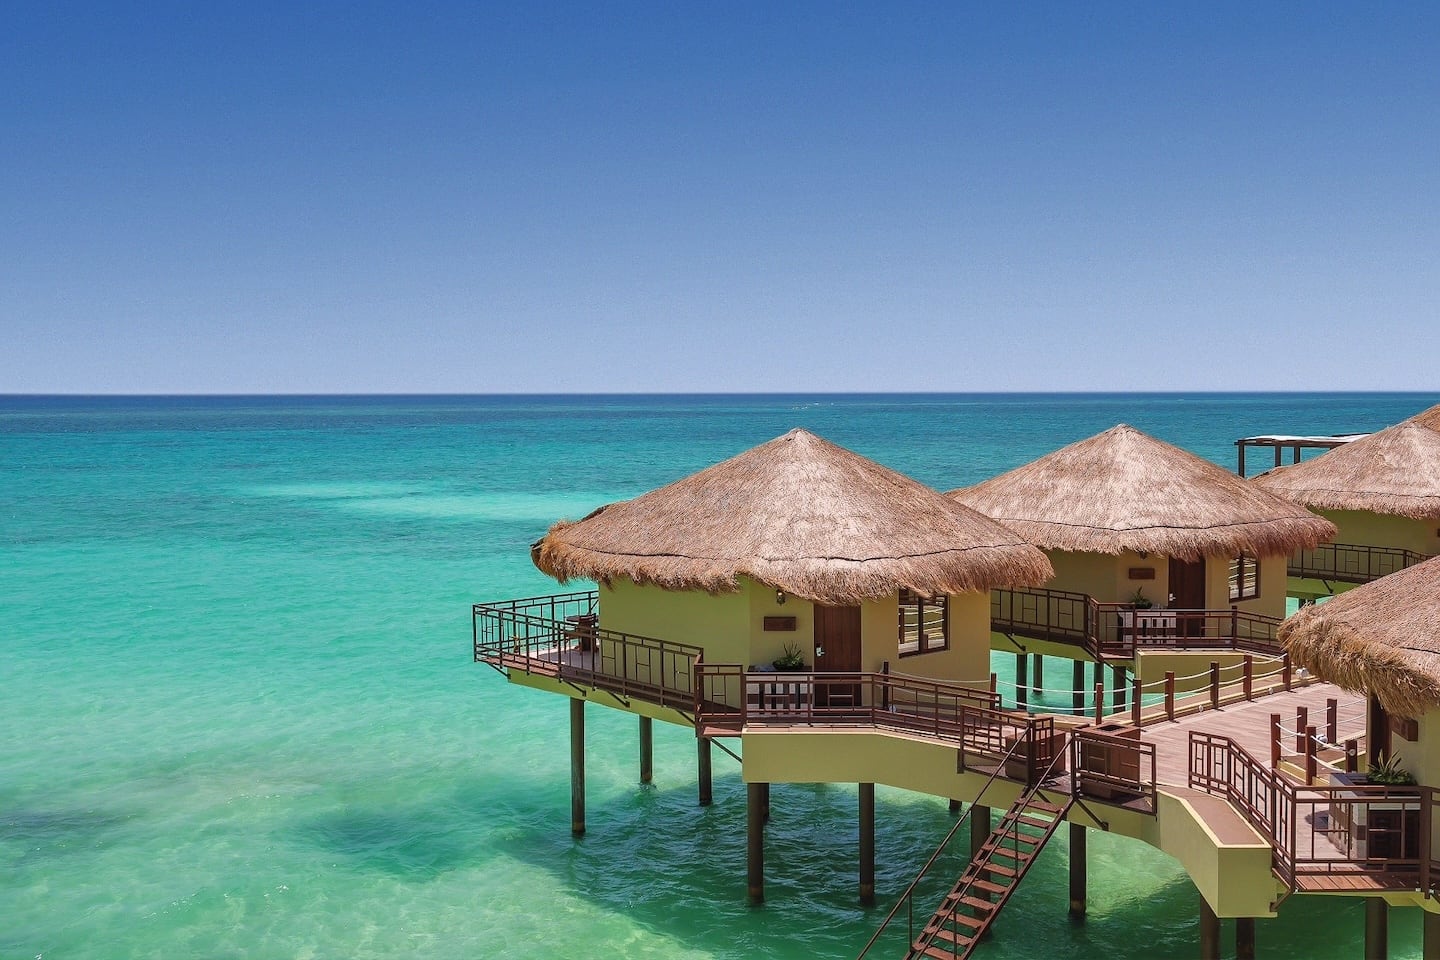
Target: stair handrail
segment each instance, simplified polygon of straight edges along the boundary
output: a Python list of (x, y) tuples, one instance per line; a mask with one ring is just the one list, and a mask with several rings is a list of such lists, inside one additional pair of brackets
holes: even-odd
[(944, 851), (962, 825), (969, 821), (975, 807), (1023, 743), (1027, 743), (1028, 738), (1017, 738), (986, 780), (969, 807), (956, 822), (907, 888), (897, 900), (888, 914), (857, 956), (856, 960), (863, 960), (899, 912), (900, 908), (908, 902), (912, 904), (912, 919), (911, 940), (913, 940), (913, 897), (915, 889)]
[[(993, 833), (1000, 830), (1010, 814), (1024, 811), (1036, 797), (1042, 795), (1044, 782), (1053, 775), (1055, 765), (1064, 757), (1066, 751), (1059, 751), (1054, 755), (1042, 774), (1028, 784), (1014, 803), (1002, 816)], [(968, 883), (956, 892), (968, 890), (982, 874), (1001, 848), (997, 842), (979, 859), (973, 858), (961, 877), (978, 863), (980, 867)], [(1061, 811), (1053, 823), (1058, 824), (1075, 802), (1076, 797), (1068, 796)], [(1011, 824), (1016, 833), (1015, 848), (1018, 854), (1019, 835), (1018, 820), (1011, 819)], [(952, 916), (959, 910), (959, 899), (952, 905), (947, 915)], [(936, 934), (932, 933), (929, 939), (922, 946), (927, 947), (933, 943)], [(1051, 826), (1045, 833), (1047, 839), (1055, 832), (1056, 826)], [(912, 935), (911, 948), (913, 952), (915, 942)], [(1027, 871), (1026, 867), (1021, 870), (1021, 874)]]

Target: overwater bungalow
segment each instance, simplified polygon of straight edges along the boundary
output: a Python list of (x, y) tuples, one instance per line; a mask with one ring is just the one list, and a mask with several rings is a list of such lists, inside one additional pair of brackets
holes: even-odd
[(1338, 447), (1315, 458), (1266, 472), (1252, 479), (1254, 485), (1313, 510), (1332, 521), (1339, 530), (1333, 543), (1296, 551), (1288, 561), (1289, 593), (1305, 602), (1340, 593), (1440, 554), (1440, 405), (1406, 421)]
[(1302, 507), (1262, 490), (1208, 461), (1126, 425), (1120, 425), (972, 487), (951, 491), (949, 497), (1001, 522), (1047, 552), (1056, 574), (1042, 589), (996, 589), (991, 598), (995, 649), (1017, 653), (1017, 692), (1023, 693), (1028, 657), (1047, 655), (1074, 659), (1074, 689), (1081, 689), (1082, 661), (1109, 662), (1119, 680), (1126, 669), (1148, 684), (1170, 672), (1196, 680), (1193, 651), (1202, 651), (1205, 664), (1216, 656), (1224, 669), (1239, 669), (1244, 653), (1279, 655), (1275, 632), (1286, 611), (1286, 557), (1335, 536), (1335, 526)]
[[(1424, 957), (1440, 956), (1440, 908), (1433, 894), (1440, 862), (1440, 830), (1435, 829), (1436, 796), (1440, 786), (1440, 558), (1433, 558), (1356, 588), (1324, 604), (1307, 606), (1283, 625), (1280, 635), (1294, 661), (1323, 679), (1368, 698), (1368, 748), (1370, 777), (1332, 773), (1328, 778), (1339, 790), (1329, 810), (1329, 827), (1350, 853), (1389, 859), (1390, 870), (1413, 874), (1413, 890), (1404, 896), (1364, 890), (1362, 884), (1351, 885), (1367, 895), (1368, 925), (1383, 931), (1387, 904), (1424, 908)], [(1354, 794), (1356, 783), (1365, 784), (1366, 796)]]
[[(699, 803), (711, 802), (711, 744), (734, 755), (746, 785), (745, 890), (754, 904), (765, 900), (765, 837), (773, 783), (854, 784), (857, 795), (858, 889), (862, 904), (876, 899), (876, 784), (947, 799), (958, 818), (906, 890), (901, 891), (860, 957), (970, 957), (1054, 835), (1068, 829), (1069, 911), (1083, 920), (1087, 895), (1086, 834), (1097, 829), (1150, 844), (1174, 857), (1197, 886), (1199, 956), (1218, 959), (1222, 918), (1234, 918), (1235, 956), (1254, 958), (1256, 919), (1274, 916), (1290, 895), (1357, 891), (1436, 910), (1430, 858), (1416, 855), (1412, 836), (1431, 821), (1431, 796), (1352, 780), (1332, 784), (1328, 772), (1355, 773), (1372, 742), (1365, 697), (1301, 677), (1283, 654), (1270, 684), (1233, 681), (1212, 660), (1205, 683), (1186, 699), (1173, 690), (1111, 713), (1098, 698), (1088, 721), (1005, 707), (986, 680), (993, 614), (985, 592), (1034, 588), (1058, 573), (1021, 535), (922, 485), (803, 431), (795, 431), (685, 479), (551, 530), (531, 551), (536, 565), (559, 579), (594, 578), (597, 590), (474, 605), (474, 656), (519, 684), (565, 697), (570, 705), (571, 830), (584, 831), (585, 708), (588, 702), (639, 716), (640, 780), (650, 780), (653, 719), (692, 727), (697, 738)], [(1052, 556), (1091, 553), (1108, 558), (1111, 598), (1136, 581), (1173, 590), (1169, 559), (1230, 573), (1225, 557), (1247, 553), (1263, 561), (1332, 532), (1328, 523), (1237, 480), (1248, 520), (1227, 520), (1216, 504), (1173, 515), (1206, 522), (1133, 524), (1149, 535), (1111, 554), (1092, 540), (1051, 547)], [(1118, 427), (1139, 481), (1194, 490), (1192, 458)], [(969, 863), (956, 877), (939, 871), (955, 838), (968, 838)], [(1384, 916), (1370, 911), (1366, 951), (1383, 957)], [(1119, 517), (1126, 496), (1096, 471), (1091, 479)], [(1149, 563), (1155, 576), (1131, 582), (1128, 568)], [(1400, 825), (1389, 839), (1378, 815), (1387, 810)], [(1226, 531), (1266, 521), (1274, 530)]]

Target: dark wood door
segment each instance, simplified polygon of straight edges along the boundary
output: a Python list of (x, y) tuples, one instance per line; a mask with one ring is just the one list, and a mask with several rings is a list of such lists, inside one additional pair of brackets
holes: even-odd
[[(1171, 558), (1169, 562), (1169, 593), (1173, 598), (1167, 606), (1181, 610), (1200, 610), (1206, 607), (1205, 560), (1187, 561)], [(1199, 617), (1182, 618), (1178, 632), (1184, 636), (1199, 636), (1204, 634), (1204, 619)]]
[[(859, 606), (833, 607), (816, 605), (814, 609), (815, 669), (817, 673), (858, 673), (861, 668), (861, 611)], [(815, 704), (820, 707), (858, 705), (860, 692), (858, 683), (828, 683), (818, 676), (815, 691)]]

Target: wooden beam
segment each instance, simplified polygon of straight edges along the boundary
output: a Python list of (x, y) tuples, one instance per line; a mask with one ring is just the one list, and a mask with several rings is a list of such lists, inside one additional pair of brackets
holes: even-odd
[(639, 748), (640, 752), (639, 769), (640, 783), (649, 784), (653, 779), (653, 722), (651, 718), (646, 716), (639, 716)]
[(1423, 931), (1422, 936), (1422, 960), (1440, 960), (1440, 913), (1435, 913), (1427, 910), (1422, 912)]
[(1236, 960), (1255, 960), (1255, 917), (1238, 917), (1235, 922)]
[(1028, 657), (1027, 653), (1016, 653), (1015, 684), (1015, 695), (1017, 708), (1023, 710), (1027, 708), (1029, 694), (1027, 674)]
[(581, 698), (570, 698), (570, 731), (572, 834), (578, 836), (585, 834), (585, 716), (584, 712), (586, 701)]
[(859, 826), (859, 898), (862, 905), (871, 906), (875, 901), (875, 783), (860, 783), (858, 800)]
[(1214, 911), (1202, 895), (1200, 899), (1199, 918), (1199, 953), (1201, 960), (1219, 960), (1220, 922)]
[(759, 904), (764, 902), (764, 792), (762, 783), (749, 783), (747, 787), (747, 896), (750, 904)]
[(1069, 826), (1070, 835), (1069, 854), (1069, 917), (1075, 921), (1083, 921), (1086, 910), (1086, 899), (1087, 877), (1086, 828), (1079, 823), (1071, 822)]
[(698, 802), (700, 806), (709, 806), (712, 801), (712, 750), (710, 738), (700, 736), (697, 740), (698, 794)]
[(976, 856), (992, 832), (991, 819), (991, 807), (972, 803), (971, 814), (971, 857)]
[(1073, 666), (1072, 688), (1073, 692), (1073, 715), (1081, 717), (1084, 713), (1085, 673), (1084, 666), (1084, 661), (1076, 660)]
[(1388, 905), (1383, 897), (1365, 897), (1365, 923), (1364, 960), (1385, 960), (1388, 956)]

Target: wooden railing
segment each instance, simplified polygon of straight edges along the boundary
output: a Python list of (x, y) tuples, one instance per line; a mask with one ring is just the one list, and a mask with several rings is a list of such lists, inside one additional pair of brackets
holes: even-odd
[(1039, 589), (991, 590), (991, 631), (1011, 636), (1073, 644), (1095, 658), (1133, 658), (1137, 649), (1225, 649), (1279, 654), (1280, 648), (1276, 638), (1280, 619), (1232, 608), (1221, 610), (1137, 609), (1129, 605), (1097, 602), (1087, 594)]
[(633, 699), (687, 711), (693, 708), (695, 691), (692, 683), (701, 647), (604, 629), (597, 621), (594, 591), (473, 605), (474, 658), (504, 672), (511, 670), (552, 677), (577, 686), (605, 690), (623, 702)]
[(1365, 876), (1370, 886), (1434, 892), (1440, 880), (1440, 864), (1432, 861), (1431, 846), (1436, 808), (1434, 788), (1424, 786), (1354, 785), (1305, 785), (1266, 767), (1228, 737), (1192, 732), (1189, 736), (1189, 786), (1226, 798), (1272, 847), (1274, 871), (1292, 890), (1313, 877)]
[(1154, 744), (1134, 736), (1127, 736), (1099, 729), (1080, 728), (1072, 732), (1070, 740), (1070, 765), (1073, 796), (1095, 799), (1110, 803), (1125, 804), (1140, 800), (1146, 812), (1154, 814), (1156, 810), (1156, 752)]
[(1427, 555), (1403, 549), (1350, 544), (1333, 543), (1321, 545), (1311, 550), (1300, 550), (1289, 559), (1288, 576), (1358, 584), (1366, 583), (1429, 559)]

